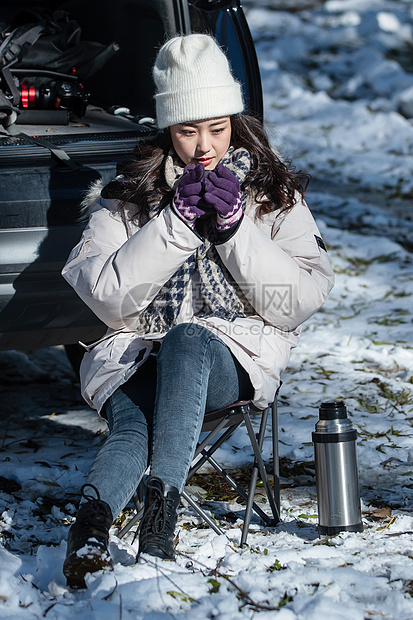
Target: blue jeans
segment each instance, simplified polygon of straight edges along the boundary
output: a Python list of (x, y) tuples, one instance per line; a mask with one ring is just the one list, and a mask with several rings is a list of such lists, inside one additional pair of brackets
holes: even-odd
[(150, 465), (150, 475), (159, 477), (164, 483), (176, 487), (182, 493), (201, 429), (205, 411), (210, 411), (227, 406), (236, 400), (251, 398), (253, 391), (249, 376), (232, 355), (227, 346), (208, 329), (192, 324), (180, 324), (170, 330), (163, 340), (157, 356), (151, 356), (124, 385), (117, 389), (104, 405), (109, 427), (109, 436), (97, 456), (88, 475), (87, 484), (93, 484), (98, 489), (101, 499), (108, 503), (111, 508), (114, 519), (128, 502), (137, 488), (148, 465)]

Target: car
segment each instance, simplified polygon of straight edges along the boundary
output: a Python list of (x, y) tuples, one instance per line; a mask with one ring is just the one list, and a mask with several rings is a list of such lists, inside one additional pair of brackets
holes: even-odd
[[(75, 368), (79, 362), (79, 341), (91, 342), (103, 335), (105, 327), (86, 306), (61, 276), (61, 270), (71, 250), (79, 239), (85, 223), (82, 211), (82, 199), (91, 182), (100, 178), (107, 184), (117, 173), (118, 167), (131, 158), (136, 143), (157, 131), (154, 119), (153, 87), (151, 70), (157, 50), (167, 37), (180, 33), (208, 32), (214, 35), (227, 53), (234, 73), (242, 85), (247, 109), (259, 117), (263, 114), (261, 82), (253, 41), (239, 0), (97, 0), (36, 3), (36, 13), (31, 12), (31, 6), (18, 1), (9, 4), (7, 11), (0, 9), (0, 20), (3, 25), (26, 9), (31, 17), (57, 14), (79, 27), (82, 40), (106, 47), (111, 57), (100, 71), (81, 82), (76, 75), (63, 75), (58, 83), (48, 90), (27, 86), (28, 75), (48, 77), (49, 63), (30, 70), (12, 64), (10, 71), (20, 95), (19, 110), (16, 121), (2, 130), (0, 140), (1, 188), (0, 195), (0, 350), (30, 350), (63, 344)], [(10, 100), (6, 82), (2, 74), (1, 87)]]

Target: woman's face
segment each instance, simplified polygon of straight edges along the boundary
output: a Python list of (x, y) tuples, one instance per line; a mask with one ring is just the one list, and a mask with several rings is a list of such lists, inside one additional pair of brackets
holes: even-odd
[(176, 152), (185, 165), (192, 164), (196, 165), (202, 163), (206, 169), (213, 170), (225, 154), (230, 146), (231, 132), (231, 122), (230, 117), (223, 117), (221, 118), (177, 124), (170, 126), (171, 139)]

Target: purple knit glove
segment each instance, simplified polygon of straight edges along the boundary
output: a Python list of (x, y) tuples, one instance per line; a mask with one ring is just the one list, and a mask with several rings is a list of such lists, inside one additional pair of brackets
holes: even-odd
[(218, 164), (215, 169), (211, 171), (204, 182), (205, 186), (205, 200), (217, 213), (217, 229), (223, 231), (231, 227), (239, 221), (243, 214), (239, 180), (235, 175), (222, 164)]
[(201, 163), (196, 166), (192, 164), (187, 165), (184, 170), (184, 173), (177, 186), (173, 200), (173, 206), (176, 211), (181, 217), (191, 228), (195, 227), (196, 219), (212, 211), (211, 207), (207, 205), (202, 196), (203, 191), (202, 178), (205, 172), (205, 166)]

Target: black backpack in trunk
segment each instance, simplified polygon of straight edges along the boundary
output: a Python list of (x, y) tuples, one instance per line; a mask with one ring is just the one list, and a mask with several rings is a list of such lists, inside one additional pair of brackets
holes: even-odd
[(81, 41), (81, 26), (64, 10), (37, 12), (29, 10), (20, 12), (12, 19), (10, 24), (3, 24), (3, 31), (0, 35), (0, 123), (6, 127), (15, 122), (22, 109), (60, 109), (72, 110), (79, 116), (83, 115), (87, 105), (88, 95), (83, 85), (84, 81), (102, 69), (118, 50), (119, 46), (115, 43), (107, 45), (92, 41)]

